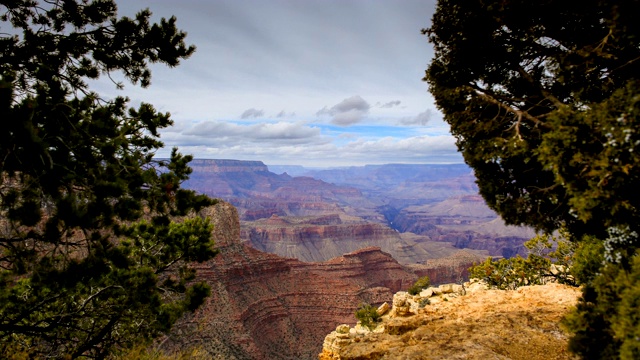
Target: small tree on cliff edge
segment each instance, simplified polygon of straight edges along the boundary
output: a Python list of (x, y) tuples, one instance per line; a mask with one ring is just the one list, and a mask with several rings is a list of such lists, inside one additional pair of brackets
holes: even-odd
[(154, 152), (163, 145), (158, 139), (158, 130), (172, 125), (169, 114), (158, 113), (150, 104), (142, 104), (136, 109), (127, 107), (128, 99), (118, 97), (108, 102), (89, 90), (86, 80), (119, 71), (134, 84), (149, 85), (151, 77), (148, 64), (158, 62), (173, 66), (193, 53), (195, 47), (184, 45), (185, 34), (176, 28), (174, 18), (151, 24), (149, 10), (141, 11), (133, 18), (117, 18), (115, 1), (59, 0), (38, 2), (31, 0), (1, 0), (0, 5), (0, 183), (0, 354), (20, 354), (34, 358), (63, 357), (104, 357), (115, 347), (126, 347), (151, 338), (167, 330), (183, 312), (196, 309), (210, 290), (203, 284), (188, 284), (194, 275), (185, 262), (207, 260), (215, 254), (209, 221), (198, 218), (177, 222), (170, 221), (212, 203), (211, 199), (180, 189), (180, 183), (188, 178), (190, 157), (181, 155), (174, 149), (169, 162), (153, 161)]
[(361, 326), (368, 328), (370, 331), (376, 328), (377, 324), (380, 320), (381, 316), (377, 311), (377, 308), (367, 303), (362, 303), (358, 308), (355, 313), (355, 318), (359, 321)]
[(640, 281), (637, 275), (640, 241), (640, 197), (636, 194), (640, 183), (640, 25), (635, 16), (640, 12), (640, 1), (584, 1), (579, 4), (557, 0), (530, 1), (524, 0), (490, 1), (466, 0), (439, 0), (430, 29), (424, 30), (436, 51), (425, 77), (466, 161), (474, 170), (481, 193), (489, 205), (510, 224), (525, 224), (547, 232), (566, 227), (577, 243), (575, 267), (582, 270), (576, 277), (584, 284), (584, 292), (577, 309), (566, 322), (575, 335), (571, 341), (571, 349), (589, 358), (639, 357), (640, 317), (627, 315), (640, 313), (637, 297)]
[(430, 279), (428, 276), (424, 276), (420, 278), (406, 291), (411, 295), (416, 295), (420, 293), (423, 289), (427, 289), (430, 285)]

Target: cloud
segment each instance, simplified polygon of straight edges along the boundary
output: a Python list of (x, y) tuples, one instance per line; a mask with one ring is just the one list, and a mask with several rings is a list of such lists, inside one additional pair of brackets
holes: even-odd
[(382, 129), (371, 133), (371, 127), (354, 127), (350, 133), (341, 132), (333, 133), (337, 126), (327, 125), (314, 125), (303, 122), (291, 122), (285, 121), (247, 124), (242, 122), (236, 122), (212, 120), (189, 124), (180, 131), (162, 131), (162, 141), (166, 144), (165, 151), (157, 155), (168, 156), (168, 151), (174, 146), (179, 146), (182, 153), (195, 154), (197, 158), (221, 158), (245, 160), (259, 160), (269, 164), (294, 164), (310, 166), (344, 166), (389, 163), (432, 163), (437, 162), (462, 163), (461, 157), (457, 150), (454, 137), (449, 134), (429, 134), (407, 137), (399, 133)]
[(163, 140), (182, 144), (214, 146), (224, 146), (231, 143), (244, 144), (248, 142), (268, 142), (273, 141), (274, 145), (287, 142), (294, 143), (315, 142), (320, 140), (320, 129), (299, 122), (295, 123), (289, 122), (266, 123), (250, 124), (238, 124), (230, 122), (216, 121), (206, 121), (197, 123), (178, 134), (169, 136), (174, 133), (163, 133)]
[(427, 123), (431, 121), (434, 115), (432, 111), (428, 108), (427, 110), (421, 113), (414, 117), (409, 117), (403, 118), (399, 120), (399, 124), (404, 125), (419, 125), (423, 126), (427, 124)]
[(345, 99), (341, 102), (333, 106), (331, 109), (332, 112), (337, 113), (346, 112), (354, 110), (366, 112), (370, 109), (370, 105), (361, 97), (358, 94), (349, 98)]
[(263, 110), (259, 110), (254, 108), (251, 108), (244, 111), (241, 116), (241, 119), (254, 118), (260, 117), (264, 116), (264, 112)]
[(333, 116), (332, 122), (337, 125), (346, 126), (360, 122), (368, 113), (371, 107), (370, 104), (358, 95), (356, 95), (345, 99), (329, 109), (326, 106), (315, 114), (320, 115), (327, 114)]
[(392, 108), (400, 105), (401, 103), (401, 101), (399, 100), (394, 100), (380, 105), (381, 108)]
[(359, 110), (354, 109), (334, 114), (332, 121), (335, 125), (346, 126), (354, 124), (360, 122), (365, 114), (367, 114)]
[(420, 136), (401, 139), (392, 137), (388, 137), (372, 140), (367, 140), (359, 139), (348, 144), (345, 148), (351, 151), (366, 154), (375, 154), (396, 153), (400, 151), (411, 151), (420, 154), (431, 154), (445, 152), (456, 152), (455, 139), (452, 135), (439, 135), (437, 136)]
[(360, 159), (368, 159), (368, 163), (388, 163), (395, 162), (414, 163), (437, 162), (461, 162), (460, 155), (456, 150), (455, 139), (452, 135), (438, 135), (436, 136), (420, 136), (400, 139), (393, 137), (387, 137), (376, 139), (367, 140), (363, 139), (356, 139), (346, 144), (340, 148), (340, 152), (345, 158)]
[(287, 113), (283, 110), (282, 111), (275, 115), (274, 117), (278, 118), (291, 117), (295, 116), (296, 114), (295, 112)]

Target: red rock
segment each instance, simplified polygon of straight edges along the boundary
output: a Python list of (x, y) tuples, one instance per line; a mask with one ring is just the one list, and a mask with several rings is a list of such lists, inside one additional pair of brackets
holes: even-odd
[(198, 271), (198, 279), (205, 280), (212, 287), (212, 295), (194, 315), (181, 320), (163, 346), (173, 349), (198, 346), (213, 356), (228, 359), (315, 359), (320, 351), (324, 337), (340, 323), (355, 324), (354, 311), (360, 303), (365, 302), (378, 305), (392, 300), (393, 293), (409, 287), (418, 277), (414, 270), (400, 264), (388, 254), (375, 247), (364, 248), (321, 263), (307, 263), (262, 252), (240, 242), (240, 227), (238, 214), (234, 207), (227, 203), (222, 202), (202, 212), (210, 218), (215, 227), (214, 234), (220, 253), (209, 262), (194, 265)]

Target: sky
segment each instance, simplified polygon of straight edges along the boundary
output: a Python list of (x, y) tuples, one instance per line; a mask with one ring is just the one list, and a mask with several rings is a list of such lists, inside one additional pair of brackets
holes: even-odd
[(106, 96), (124, 95), (130, 97), (132, 106), (147, 101), (161, 111), (170, 113), (175, 125), (160, 132), (166, 147), (157, 154), (165, 157), (174, 146), (196, 158), (258, 160), (268, 165), (302, 165), (306, 167), (359, 166), (367, 164), (403, 163), (462, 163), (462, 158), (456, 150), (455, 143), (422, 78), (433, 54), (432, 47), (420, 30), (429, 26), (436, 0), (155, 0), (118, 0), (119, 14), (130, 16), (142, 8), (150, 7), (155, 19), (176, 15), (178, 27), (187, 32), (187, 43), (197, 46), (196, 53), (176, 67), (152, 66), (152, 84), (147, 90), (127, 83), (122, 91), (103, 79), (93, 89)]

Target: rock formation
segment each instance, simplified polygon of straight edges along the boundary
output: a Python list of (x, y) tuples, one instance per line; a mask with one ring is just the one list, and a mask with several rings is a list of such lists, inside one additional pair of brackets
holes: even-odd
[[(522, 243), (534, 233), (530, 230), (504, 226), (496, 214), (488, 208), (478, 195), (471, 170), (465, 165), (403, 165), (397, 164), (308, 172), (308, 176), (291, 177), (285, 173), (278, 175), (272, 172), (261, 161), (211, 160), (199, 159), (190, 163), (194, 171), (184, 186), (205, 194), (228, 201), (237, 207), (243, 226), (243, 239), (261, 250), (306, 261), (322, 261), (365, 246), (379, 246), (402, 263), (423, 262), (434, 257), (436, 249), (445, 257), (462, 248), (484, 250), (488, 255), (510, 257), (518, 253), (526, 255)], [(312, 217), (322, 218), (341, 218), (341, 224), (304, 223)], [(269, 223), (269, 218), (274, 215), (287, 220), (279, 224)], [(293, 217), (301, 217), (301, 221), (295, 221)]]
[(170, 349), (198, 346), (214, 358), (227, 359), (308, 359), (315, 358), (325, 334), (340, 323), (352, 321), (355, 308), (362, 302), (378, 304), (391, 299), (393, 293), (411, 285), (417, 276), (378, 248), (366, 248), (323, 263), (307, 263), (262, 252), (240, 242), (240, 228), (238, 215), (234, 207), (228, 203), (222, 202), (206, 210), (203, 215), (210, 217), (215, 226), (214, 235), (220, 253), (211, 261), (196, 265), (199, 279), (204, 279), (212, 288), (212, 295), (197, 313), (179, 323), (163, 346)]
[[(382, 316), (382, 322), (372, 331), (359, 325), (352, 327), (347, 324), (340, 325), (325, 338), (322, 351), (319, 356), (319, 360), (423, 359), (574, 359), (567, 351), (567, 337), (559, 327), (559, 320), (576, 301), (580, 293), (579, 289), (557, 284), (551, 284), (523, 287), (513, 291), (489, 290), (481, 283), (467, 284), (465, 288), (457, 284), (448, 284), (427, 289), (415, 296), (400, 291), (394, 295), (392, 309)], [(385, 312), (381, 306), (379, 313)]]
[(380, 304), (391, 301), (394, 293), (407, 288), (420, 276), (429, 272), (436, 278), (440, 277), (446, 281), (455, 281), (459, 274), (451, 270), (456, 263), (459, 268), (468, 268), (471, 260), (462, 254), (452, 257), (450, 264), (445, 264), (441, 258), (434, 263), (409, 267), (401, 265), (388, 254), (375, 247), (367, 247), (321, 263), (308, 263), (259, 251), (240, 241), (240, 225), (236, 209), (228, 203), (222, 202), (203, 211), (202, 215), (209, 217), (214, 225), (214, 237), (220, 253), (211, 261), (195, 265), (200, 280), (204, 280), (212, 287), (212, 293), (203, 306), (193, 315), (180, 321), (162, 346), (168, 349), (185, 349), (196, 346), (213, 358), (226, 359), (315, 359), (320, 350), (324, 336), (338, 324), (355, 322), (354, 312), (360, 303)]
[(356, 188), (339, 186), (309, 177), (292, 177), (286, 174), (278, 175), (268, 171), (268, 167), (259, 161), (217, 160), (216, 159), (197, 159), (189, 163), (193, 170), (190, 179), (184, 183), (183, 187), (195, 190), (201, 193), (230, 202), (238, 208), (241, 220), (254, 220), (276, 214), (283, 216), (298, 216), (340, 214), (356, 215), (363, 218), (383, 220), (383, 216), (375, 213), (374, 209), (380, 204), (368, 199)]
[(522, 227), (508, 226), (490, 209), (478, 194), (452, 197), (434, 204), (407, 207), (398, 212), (393, 219), (394, 228), (401, 232), (409, 232), (429, 237), (433, 241), (439, 241), (448, 243), (460, 249), (467, 249), (486, 250), (490, 255), (495, 256), (511, 257), (517, 254), (526, 256), (526, 250), (523, 243), (536, 234), (532, 229)]
[[(255, 248), (263, 251), (310, 262), (324, 261), (364, 247), (378, 247), (403, 264), (422, 263), (430, 259), (449, 257), (460, 250), (449, 243), (431, 241), (428, 237), (400, 233), (382, 224), (364, 221), (360, 218), (343, 216), (336, 214), (318, 216), (296, 217), (287, 217), (274, 214), (270, 218), (253, 221), (246, 221), (242, 222), (241, 238)], [(478, 256), (485, 258), (489, 256), (487, 252), (474, 251)]]

